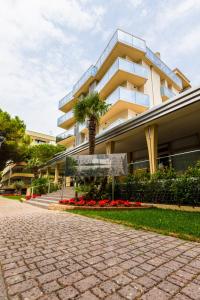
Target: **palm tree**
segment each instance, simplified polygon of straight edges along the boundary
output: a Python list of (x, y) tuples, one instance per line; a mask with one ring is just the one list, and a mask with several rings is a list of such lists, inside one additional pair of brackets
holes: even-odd
[(85, 122), (86, 118), (88, 120), (89, 140), (89, 153), (90, 155), (94, 154), (95, 150), (95, 139), (97, 126), (99, 123), (100, 117), (104, 115), (107, 112), (110, 105), (108, 103), (107, 105), (105, 101), (100, 100), (99, 95), (97, 92), (94, 92), (90, 93), (85, 97), (74, 105), (73, 112), (74, 110), (74, 116), (77, 122), (81, 124)]

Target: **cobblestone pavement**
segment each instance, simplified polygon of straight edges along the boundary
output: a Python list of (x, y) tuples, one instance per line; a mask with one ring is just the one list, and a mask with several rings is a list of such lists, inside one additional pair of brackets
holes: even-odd
[[(200, 244), (186, 241), (149, 232), (134, 230), (122, 226), (71, 214), (48, 211), (12, 201), (6, 207), (0, 199), (0, 260), (4, 283), (0, 278), (0, 299), (25, 300), (46, 299), (55, 300), (76, 299), (93, 300), (100, 299), (115, 300), (126, 299), (159, 300), (172, 299), (177, 300), (200, 299)], [(10, 205), (11, 210), (7, 209)]]

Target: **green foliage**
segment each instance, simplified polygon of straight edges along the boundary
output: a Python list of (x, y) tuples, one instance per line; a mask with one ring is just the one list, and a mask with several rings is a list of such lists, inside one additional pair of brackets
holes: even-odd
[[(155, 174), (151, 176), (147, 173), (141, 172), (136, 172), (135, 174), (131, 174), (127, 176), (124, 183), (119, 183), (119, 182), (115, 184), (115, 198), (129, 199), (131, 200), (152, 203), (170, 204), (183, 205), (200, 206), (200, 163), (198, 162), (194, 167), (190, 167), (182, 174), (178, 174), (172, 169), (166, 169), (160, 170)], [(111, 195), (111, 184), (107, 188), (109, 194)]]
[(25, 188), (25, 184), (24, 181), (20, 180), (21, 181), (17, 181), (12, 184), (14, 185), (12, 185), (14, 189), (15, 189), (19, 192), (21, 192), (22, 189)]
[(34, 187), (33, 193), (36, 194), (46, 194), (48, 190), (49, 179), (46, 177), (40, 177), (42, 178), (37, 178), (32, 180), (31, 187)]
[(27, 162), (27, 168), (31, 169), (34, 174), (35, 177), (37, 177), (37, 172), (40, 166), (44, 164), (53, 157), (53, 156), (62, 151), (65, 149), (63, 146), (59, 145), (43, 144), (38, 144), (40, 145), (35, 145), (29, 148), (28, 152), (28, 156), (29, 158)]
[(30, 141), (29, 137), (25, 135), (25, 130), (26, 128), (24, 123), (19, 117), (15, 116), (16, 117), (11, 117), (8, 113), (3, 111), (0, 108), (0, 135), (2, 135), (5, 139), (5, 140), (2, 144), (0, 150), (0, 169), (4, 168), (5, 164), (5, 162), (9, 160), (13, 160), (15, 162), (22, 161), (26, 158), (27, 152), (28, 147), (30, 143)]
[(95, 119), (95, 120), (98, 124), (100, 117), (106, 113), (109, 107), (109, 105), (104, 101), (100, 100), (98, 93), (91, 93), (86, 96), (86, 97), (79, 101), (75, 104), (73, 109), (75, 118), (79, 123), (84, 123), (86, 119)]

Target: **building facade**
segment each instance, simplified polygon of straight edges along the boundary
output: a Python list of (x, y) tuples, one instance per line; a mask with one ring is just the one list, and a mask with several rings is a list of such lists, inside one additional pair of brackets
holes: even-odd
[(74, 85), (71, 91), (64, 98), (59, 101), (59, 109), (64, 113), (57, 121), (58, 126), (66, 130), (56, 138), (58, 143), (64, 145), (67, 149), (71, 149), (88, 140), (87, 122), (81, 125), (75, 123), (73, 112), (73, 106), (76, 101), (80, 101), (82, 97), (92, 91), (97, 91), (101, 99), (111, 105), (109, 111), (101, 118), (98, 130), (97, 135), (109, 130), (126, 121), (135, 117), (149, 109), (162, 103), (190, 87), (190, 81), (176, 68), (173, 72), (160, 58), (160, 54), (152, 52), (147, 46), (145, 41), (121, 30), (117, 30), (102, 53), (96, 64), (91, 66)]
[(112, 105), (109, 110), (101, 119), (96, 138), (96, 147), (95, 152), (99, 154), (120, 153), (128, 153), (128, 163), (132, 166), (132, 170), (144, 168), (153, 174), (161, 166), (171, 166), (180, 171), (200, 159), (200, 128), (199, 124), (200, 106), (200, 88), (191, 88), (189, 80), (178, 68), (171, 70), (161, 59), (159, 53), (153, 53), (147, 46), (145, 41), (122, 31), (117, 30), (95, 65), (90, 67), (73, 87), (71, 92), (59, 101), (59, 108), (64, 114), (58, 118), (57, 124), (66, 131), (57, 136), (57, 142), (66, 146), (66, 151), (53, 158), (41, 171), (55, 173), (55, 183), (63, 172), (66, 156), (88, 154), (88, 136), (87, 121), (82, 125), (76, 124), (73, 114), (73, 105), (88, 93), (92, 91), (97, 91), (101, 99)]
[(27, 130), (26, 133), (29, 137), (30, 135), (31, 141), (31, 146), (41, 144), (56, 144), (56, 138), (54, 136), (45, 134), (43, 133), (41, 133), (33, 131)]

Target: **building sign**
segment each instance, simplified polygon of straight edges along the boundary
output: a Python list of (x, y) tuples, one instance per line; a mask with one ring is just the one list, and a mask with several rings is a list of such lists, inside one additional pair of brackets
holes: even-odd
[(66, 157), (65, 176), (80, 176), (87, 177), (91, 176), (93, 177), (114, 176), (118, 176), (127, 175), (128, 171), (127, 166), (127, 153), (121, 153), (119, 154), (113, 154), (105, 155), (107, 154), (85, 155), (81, 155), (72, 157), (68, 156)]

